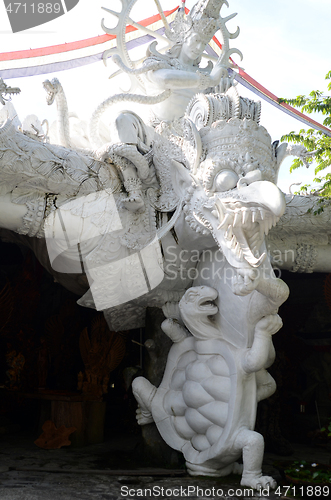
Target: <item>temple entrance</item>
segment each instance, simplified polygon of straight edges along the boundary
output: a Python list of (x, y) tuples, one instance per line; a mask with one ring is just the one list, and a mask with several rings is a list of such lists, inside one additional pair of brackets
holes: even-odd
[[(1, 433), (5, 435), (27, 433), (32, 443), (42, 436), (44, 423), (51, 420), (56, 427), (76, 428), (66, 439), (71, 447), (84, 447), (102, 442), (120, 434), (131, 436), (134, 442), (140, 442), (141, 431), (135, 420), (136, 403), (132, 395), (131, 382), (137, 376), (147, 374), (157, 386), (161, 380), (167, 352), (171, 344), (159, 327), (163, 317), (161, 310), (148, 309), (147, 328), (117, 333), (110, 332), (101, 314), (93, 310), (80, 307), (76, 304), (77, 296), (62, 287), (41, 267), (31, 251), (10, 243), (1, 243), (1, 280), (0, 303), (2, 321), (0, 338), (1, 346), (0, 368), (1, 400)], [(266, 450), (279, 455), (290, 455), (297, 444), (330, 451), (330, 438), (321, 429), (329, 425), (331, 413), (331, 372), (330, 368), (331, 348), (330, 334), (331, 324), (331, 288), (329, 275), (324, 273), (298, 274), (282, 271), (282, 278), (291, 289), (290, 298), (281, 306), (280, 313), (284, 326), (273, 338), (277, 354), (275, 363), (268, 369), (277, 382), (277, 391), (271, 398), (259, 404), (257, 428), (265, 438)], [(153, 439), (153, 431), (149, 431), (149, 440)], [(178, 459), (172, 453), (172, 459), (175, 464)], [(153, 357), (159, 361), (153, 364)]]

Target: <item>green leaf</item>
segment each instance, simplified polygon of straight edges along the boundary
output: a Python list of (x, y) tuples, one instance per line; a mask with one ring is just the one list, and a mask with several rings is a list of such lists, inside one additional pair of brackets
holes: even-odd
[[(322, 131), (318, 131), (311, 128), (307, 130), (302, 129), (298, 132), (292, 131), (282, 136), (281, 140), (297, 144), (301, 144), (309, 151), (316, 151), (314, 158), (308, 160), (309, 165), (314, 165), (315, 175), (331, 166), (331, 137), (325, 135)], [(308, 96), (300, 95), (294, 98), (280, 98), (279, 102), (285, 102), (307, 113), (319, 113), (323, 118), (323, 124), (327, 127), (331, 127), (331, 96), (323, 95), (323, 91), (319, 90), (312, 90)], [(321, 184), (317, 194), (316, 189), (308, 185), (302, 187), (301, 192), (307, 193), (309, 191), (316, 194), (321, 195), (325, 198), (331, 198), (331, 178), (329, 173), (325, 176), (317, 175), (313, 182)], [(290, 172), (305, 165), (299, 158), (294, 159), (290, 168)], [(324, 78), (327, 80), (331, 80), (331, 69)], [(328, 90), (331, 90), (331, 82), (328, 85)]]

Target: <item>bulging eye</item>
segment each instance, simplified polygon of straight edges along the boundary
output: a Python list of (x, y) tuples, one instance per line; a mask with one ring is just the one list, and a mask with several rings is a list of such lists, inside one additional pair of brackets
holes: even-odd
[(233, 171), (231, 170), (224, 170), (217, 174), (217, 175), (214, 182), (214, 188), (216, 192), (224, 192), (232, 189), (235, 188), (239, 179), (238, 175)]

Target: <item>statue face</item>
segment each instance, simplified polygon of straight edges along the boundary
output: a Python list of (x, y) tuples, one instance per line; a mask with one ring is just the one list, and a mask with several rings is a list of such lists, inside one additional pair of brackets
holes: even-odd
[(186, 56), (189, 59), (193, 61), (200, 57), (204, 51), (206, 46), (206, 44), (201, 40), (200, 36), (196, 33), (192, 33), (185, 41), (182, 46), (182, 54)]

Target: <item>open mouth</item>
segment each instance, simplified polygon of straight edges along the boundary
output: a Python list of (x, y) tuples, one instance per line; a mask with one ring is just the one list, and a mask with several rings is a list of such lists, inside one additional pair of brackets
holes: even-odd
[(215, 289), (207, 296), (199, 298), (198, 305), (199, 310), (204, 312), (208, 315), (213, 315), (217, 313), (218, 312), (218, 308), (214, 302), (217, 298), (218, 295)]
[(265, 237), (273, 226), (275, 226), (285, 210), (285, 204), (284, 197), (280, 190), (273, 184), (267, 181), (254, 182), (248, 187), (233, 191), (231, 198), (219, 198), (216, 196), (214, 200), (214, 208), (211, 213), (218, 221), (217, 231), (214, 231), (214, 237), (228, 256), (232, 256), (237, 262), (247, 261), (252, 267), (256, 268), (260, 266), (266, 256), (266, 252), (261, 253), (261, 248)]
[(237, 202), (233, 204), (227, 204), (218, 200), (215, 202), (219, 224), (217, 229), (223, 231), (226, 247), (240, 260), (245, 260), (254, 267), (258, 267), (265, 258), (265, 253), (261, 254), (260, 249), (265, 237), (271, 228), (276, 225), (280, 217), (276, 216), (265, 207), (253, 205), (242, 205), (242, 203)]
[(55, 92), (54, 88), (52, 84), (49, 80), (47, 80), (43, 82), (43, 87), (46, 91), (47, 92), (46, 101), (48, 105), (49, 105), (53, 104), (55, 97)]
[(10, 99), (10, 95), (18, 94), (22, 91), (17, 87), (11, 87), (6, 84), (3, 80), (4, 79), (0, 78), (0, 103), (5, 106), (5, 102)]

